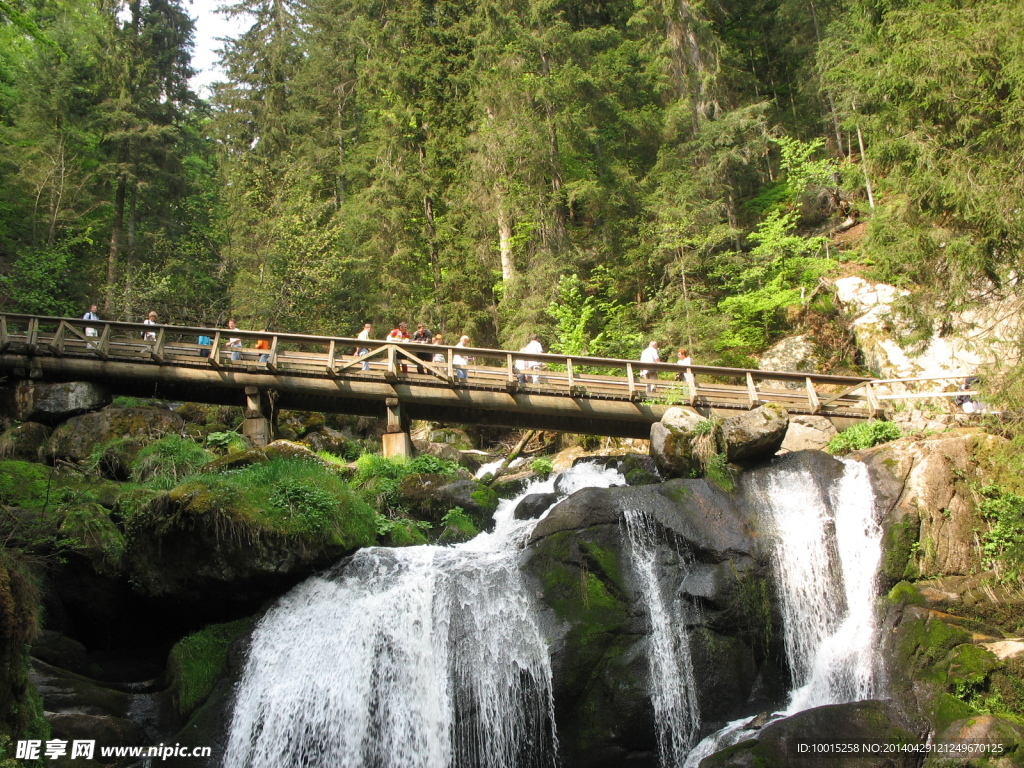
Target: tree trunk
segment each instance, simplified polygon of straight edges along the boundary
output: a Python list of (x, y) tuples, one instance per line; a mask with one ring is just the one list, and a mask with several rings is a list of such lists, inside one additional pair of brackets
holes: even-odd
[(123, 173), (118, 177), (115, 197), (115, 201), (107, 269), (106, 292), (104, 303), (104, 313), (109, 317), (113, 315), (114, 294), (117, 275), (117, 269), (122, 247), (125, 207), (127, 187), (127, 180)]

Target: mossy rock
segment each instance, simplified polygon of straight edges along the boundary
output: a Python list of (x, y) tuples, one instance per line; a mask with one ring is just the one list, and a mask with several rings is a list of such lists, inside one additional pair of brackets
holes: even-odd
[(235, 451), (215, 459), (203, 466), (202, 471), (208, 473), (220, 473), (235, 470), (269, 461), (267, 454), (262, 449), (250, 449), (242, 451)]
[(51, 428), (43, 424), (32, 422), (27, 422), (13, 426), (0, 436), (0, 459), (13, 459), (27, 461), (45, 461), (45, 453), (44, 448), (52, 432)]
[(209, 625), (202, 630), (185, 637), (173, 646), (168, 658), (167, 673), (171, 681), (169, 688), (175, 708), (179, 714), (187, 717), (206, 701), (216, 684), (226, 674), (230, 645), (240, 637), (250, 632), (254, 624), (254, 619), (248, 618), (228, 623)]
[(72, 550), (86, 558), (92, 566), (94, 572), (102, 576), (115, 577), (121, 575), (125, 548), (124, 535), (111, 518), (109, 511), (99, 504), (79, 504), (65, 511), (60, 528), (60, 533), (71, 540), (70, 546)]
[(136, 452), (147, 442), (172, 433), (181, 433), (185, 423), (181, 416), (169, 410), (149, 407), (118, 408), (111, 406), (100, 411), (75, 417), (57, 427), (51, 436), (46, 449), (52, 458), (80, 462), (88, 460), (98, 445), (118, 441)]

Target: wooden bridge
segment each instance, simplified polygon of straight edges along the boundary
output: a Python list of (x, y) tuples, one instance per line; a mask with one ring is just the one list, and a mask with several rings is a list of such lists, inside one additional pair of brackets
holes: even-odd
[[(273, 415), (278, 408), (371, 415), (389, 419), (384, 453), (403, 456), (409, 449), (408, 420), (423, 419), (448, 423), (476, 423), (622, 437), (648, 438), (651, 425), (672, 405), (689, 405), (704, 413), (727, 414), (769, 402), (783, 405), (789, 412), (824, 415), (840, 427), (880, 414), (880, 395), (869, 378), (660, 363), (650, 364), (627, 360), (362, 340), (349, 338), (104, 321), (0, 313), (0, 375), (21, 379), (97, 381), (116, 394), (222, 404), (239, 404), (244, 393), (246, 408), (245, 432), (259, 445), (272, 437)], [(641, 369), (659, 377), (657, 381), (641, 378)], [(210, 337), (212, 345), (198, 345), (199, 336)], [(355, 348), (369, 348), (367, 355), (355, 357)], [(253, 348), (259, 339), (268, 343), (268, 349)]]

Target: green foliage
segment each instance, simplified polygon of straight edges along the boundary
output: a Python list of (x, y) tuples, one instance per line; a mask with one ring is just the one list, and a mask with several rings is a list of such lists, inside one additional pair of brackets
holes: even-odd
[(899, 427), (894, 422), (870, 420), (855, 425), (842, 432), (830, 441), (826, 447), (827, 451), (834, 455), (843, 455), (855, 450), (862, 450), (889, 441), (898, 439), (903, 435)]
[(251, 629), (252, 619), (241, 619), (230, 623), (211, 625), (180, 640), (171, 650), (168, 666), (173, 670), (174, 674), (171, 690), (176, 709), (181, 716), (187, 717), (206, 700), (216, 684), (223, 676), (227, 669), (228, 652), (231, 644), (239, 637)]
[(994, 485), (989, 485), (978, 489), (981, 496), (980, 510), (990, 526), (982, 536), (982, 550), (985, 555), (985, 566), (995, 571), (1000, 580), (1011, 582), (1019, 582), (1024, 574), (1024, 496), (1006, 491)]
[(547, 476), (553, 471), (553, 464), (551, 458), (544, 456), (539, 456), (532, 461), (529, 468), (538, 475)]
[(451, 528), (460, 533), (464, 538), (468, 539), (477, 535), (479, 531), (475, 524), (472, 520), (461, 507), (456, 507), (449, 510), (442, 518), (442, 524), (447, 528)]
[(447, 476), (455, 476), (460, 466), (454, 462), (441, 459), (428, 454), (422, 454), (408, 460), (387, 458), (380, 455), (367, 453), (356, 459), (356, 473), (352, 482), (372, 505), (386, 515), (399, 517), (405, 513), (400, 504), (399, 486), (405, 477), (416, 474), (433, 474)]
[(376, 529), (379, 536), (386, 537), (392, 546), (413, 546), (422, 545), (427, 543), (426, 535), (432, 527), (430, 522), (405, 518), (389, 518), (378, 514), (376, 524)]
[(704, 463), (705, 476), (721, 489), (729, 493), (734, 490), (734, 481), (727, 462), (725, 455), (720, 453), (715, 453)]
[(246, 450), (248, 446), (243, 437), (234, 431), (217, 431), (207, 434), (205, 443), (223, 454)]
[(213, 455), (193, 440), (176, 435), (165, 435), (139, 451), (131, 465), (131, 477), (135, 482), (162, 481), (163, 487), (170, 488), (184, 477), (195, 472), (198, 468), (212, 460)]

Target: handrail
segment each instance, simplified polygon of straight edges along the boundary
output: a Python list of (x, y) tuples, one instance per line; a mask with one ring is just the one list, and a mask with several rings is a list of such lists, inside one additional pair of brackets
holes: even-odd
[[(621, 370), (635, 373), (637, 368), (662, 373), (678, 373), (684, 369), (692, 374), (737, 378), (745, 382), (748, 376), (756, 380), (789, 381), (805, 385), (808, 378), (815, 384), (832, 384), (863, 385), (875, 381), (868, 377), (733, 368), (720, 366), (680, 365), (676, 363), (641, 363), (636, 360), (515, 351), (477, 347), (463, 347), (382, 340), (365, 340), (340, 336), (335, 337), (292, 333), (158, 324), (156, 327), (139, 322), (104, 320), (85, 320), (81, 318), (30, 315), (15, 313), (0, 313), (0, 320), (8, 325), (10, 321), (25, 321), (35, 326), (62, 323), (105, 329), (103, 335), (109, 337), (110, 329), (141, 333), (163, 330), (165, 339), (168, 334), (220, 337), (220, 351), (229, 350), (222, 344), (226, 336), (251, 341), (270, 339), (276, 355), (280, 343), (333, 345), (337, 354), (338, 347), (367, 348), (373, 352), (394, 343), (423, 354), (427, 352), (444, 354), (450, 358), (452, 350), (458, 349), (460, 354), (470, 357), (500, 359), (506, 364), (521, 360), (569, 366), (575, 369), (584, 366)], [(12, 335), (8, 326), (5, 335)]]

